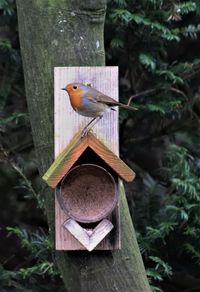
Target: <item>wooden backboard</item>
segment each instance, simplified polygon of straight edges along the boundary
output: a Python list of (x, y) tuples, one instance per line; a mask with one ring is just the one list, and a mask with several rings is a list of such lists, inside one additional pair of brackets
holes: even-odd
[[(86, 125), (91, 119), (78, 115), (72, 108), (70, 104), (69, 98), (67, 93), (60, 89), (71, 83), (75, 82), (84, 83), (90, 83), (92, 87), (93, 87), (118, 101), (118, 67), (54, 67), (54, 130), (55, 158), (59, 155), (72, 139), (75, 133), (76, 133)], [(105, 114), (103, 118), (96, 124), (92, 130), (95, 135), (115, 154), (119, 155), (118, 117), (118, 109), (115, 111), (111, 111)], [(65, 229), (63, 224), (68, 218), (61, 208), (56, 197), (55, 200), (55, 208), (56, 214), (55, 218), (56, 222), (56, 250), (84, 250), (85, 248)], [(117, 206), (108, 219), (114, 224), (114, 227), (110, 234), (95, 248), (99, 250), (111, 250), (120, 248), (120, 237), (119, 214), (119, 206)]]

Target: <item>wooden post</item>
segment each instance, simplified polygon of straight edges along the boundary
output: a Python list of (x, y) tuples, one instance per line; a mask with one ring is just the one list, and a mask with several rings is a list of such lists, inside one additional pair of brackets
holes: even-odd
[[(55, 159), (70, 142), (75, 134), (87, 124), (92, 119), (78, 115), (72, 108), (68, 96), (61, 88), (65, 87), (67, 84), (75, 82), (84, 83), (90, 83), (93, 87), (117, 100), (118, 100), (118, 67), (56, 67), (54, 73), (54, 86), (55, 90), (54, 97), (54, 126), (55, 134), (54, 138), (55, 150)], [(96, 137), (104, 143), (111, 151), (119, 156), (118, 118), (118, 110), (115, 111), (111, 111), (105, 114), (103, 118), (96, 124), (92, 130)], [(64, 227), (64, 223), (68, 218), (61, 209), (56, 197), (55, 203), (56, 215), (56, 250), (76, 250), (85, 249)], [(115, 237), (114, 239), (108, 236), (95, 248), (97, 249), (116, 249), (120, 248), (119, 216), (119, 206), (117, 205), (111, 216), (115, 222)]]

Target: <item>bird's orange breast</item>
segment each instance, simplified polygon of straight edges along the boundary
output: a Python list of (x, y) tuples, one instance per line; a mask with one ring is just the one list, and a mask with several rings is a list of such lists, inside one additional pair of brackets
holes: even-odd
[(78, 90), (77, 92), (68, 92), (70, 100), (71, 105), (75, 111), (81, 111), (82, 109), (82, 98), (83, 94), (82, 90)]

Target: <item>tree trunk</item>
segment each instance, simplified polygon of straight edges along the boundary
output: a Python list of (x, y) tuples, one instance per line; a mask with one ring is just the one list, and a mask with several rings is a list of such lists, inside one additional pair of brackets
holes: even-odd
[[(26, 91), (27, 99), (31, 122), (33, 138), (38, 160), (38, 166), (41, 176), (45, 172), (53, 161), (53, 70), (54, 66), (99, 66), (104, 65), (105, 61), (103, 38), (103, 29), (106, 10), (106, 0), (85, 0), (87, 1), (69, 0), (17, 0), (17, 4), (20, 38), (22, 57), (23, 61)], [(63, 276), (63, 280), (68, 291), (79, 292), (131, 291), (142, 292), (150, 291), (143, 264), (137, 243), (125, 196), (124, 191), (122, 186), (121, 191), (121, 206), (122, 250), (113, 252), (56, 252), (57, 263)], [(50, 228), (50, 233), (53, 234), (54, 226), (54, 195), (52, 190), (45, 186), (44, 197), (47, 216)]]

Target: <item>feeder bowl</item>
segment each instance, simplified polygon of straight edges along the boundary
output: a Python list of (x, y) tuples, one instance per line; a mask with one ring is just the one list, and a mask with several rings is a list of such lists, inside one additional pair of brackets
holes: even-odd
[(118, 200), (118, 193), (116, 183), (113, 177), (108, 171), (101, 167), (94, 164), (82, 164), (71, 169), (62, 180), (60, 190), (57, 194), (59, 203), (64, 212), (71, 218), (79, 222), (84, 223), (90, 223), (99, 221), (108, 216), (112, 212), (116, 205)]

